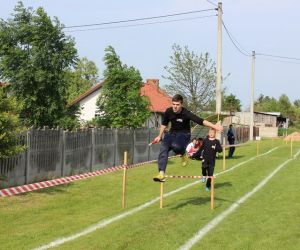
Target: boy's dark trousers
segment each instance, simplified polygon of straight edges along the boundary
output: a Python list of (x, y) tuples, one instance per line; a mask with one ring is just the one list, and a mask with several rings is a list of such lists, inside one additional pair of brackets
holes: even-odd
[(187, 145), (188, 145), (191, 136), (190, 133), (184, 133), (180, 132), (176, 133), (172, 132), (174, 133), (166, 133), (164, 137), (161, 144), (160, 151), (158, 158), (158, 170), (161, 171), (166, 171), (167, 162), (168, 160), (169, 151), (172, 150), (177, 154), (181, 154), (181, 155), (185, 154)]
[[(210, 163), (204, 160), (202, 163), (202, 176), (213, 176), (215, 163)], [(211, 178), (207, 178), (206, 185), (206, 187), (210, 188), (211, 186)]]

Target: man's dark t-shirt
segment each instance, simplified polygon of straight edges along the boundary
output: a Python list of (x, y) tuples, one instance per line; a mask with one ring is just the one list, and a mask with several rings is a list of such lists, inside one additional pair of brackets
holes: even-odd
[(172, 106), (165, 111), (164, 117), (162, 121), (162, 125), (167, 126), (170, 121), (171, 123), (171, 127), (170, 132), (177, 132), (190, 133), (191, 128), (190, 125), (190, 121), (194, 121), (196, 123), (200, 125), (203, 125), (203, 119), (197, 116), (189, 111), (185, 108), (182, 108), (181, 112), (179, 113), (175, 113), (172, 108)]

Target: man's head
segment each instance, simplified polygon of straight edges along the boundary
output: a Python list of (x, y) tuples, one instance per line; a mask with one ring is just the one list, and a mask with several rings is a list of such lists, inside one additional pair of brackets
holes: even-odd
[(172, 101), (172, 108), (174, 113), (180, 113), (182, 109), (183, 101), (183, 97), (179, 94), (177, 94), (173, 96)]
[(232, 129), (233, 125), (231, 124), (230, 123), (229, 128)]
[(213, 138), (211, 139), (215, 138), (216, 134), (216, 130), (212, 128), (210, 128), (208, 134), (209, 138)]

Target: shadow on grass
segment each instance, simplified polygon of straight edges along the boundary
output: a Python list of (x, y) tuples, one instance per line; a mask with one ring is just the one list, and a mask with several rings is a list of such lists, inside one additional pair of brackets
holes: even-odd
[(231, 182), (224, 182), (220, 183), (215, 183), (215, 189), (217, 189), (223, 187), (231, 187), (232, 186)]
[[(205, 205), (210, 204), (211, 200), (210, 197), (202, 197), (196, 196), (198, 197), (193, 197), (186, 199), (185, 199), (179, 204), (175, 206), (171, 205), (167, 205), (166, 207), (170, 207), (171, 210), (176, 210), (184, 207), (188, 205)], [(218, 198), (215, 197), (215, 201), (223, 201), (230, 202), (229, 200)]]
[[(181, 203), (175, 206), (170, 205), (165, 207), (170, 207), (171, 210), (179, 209), (188, 205), (204, 205), (211, 202), (210, 196), (202, 197), (201, 194), (198, 196), (193, 197), (185, 199), (184, 200), (183, 198)], [(230, 187), (232, 186), (231, 182), (223, 182), (221, 183), (216, 183), (215, 185), (215, 189), (221, 188), (224, 187)], [(215, 201), (219, 201), (232, 202), (231, 200), (224, 199), (215, 197)], [(205, 192), (204, 189), (205, 185), (203, 185), (203, 192)], [(215, 207), (219, 207), (221, 206), (219, 203), (219, 205)], [(210, 194), (209, 192), (208, 194)]]

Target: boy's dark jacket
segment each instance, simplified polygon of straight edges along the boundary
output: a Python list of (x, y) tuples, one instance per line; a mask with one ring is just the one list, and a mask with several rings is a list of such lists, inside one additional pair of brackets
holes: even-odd
[(217, 151), (218, 153), (222, 152), (222, 147), (219, 140), (216, 139), (212, 140), (208, 139), (210, 138), (205, 138), (202, 145), (198, 151), (193, 155), (193, 158), (200, 158), (200, 156), (205, 161), (209, 163), (213, 163), (214, 164)]

